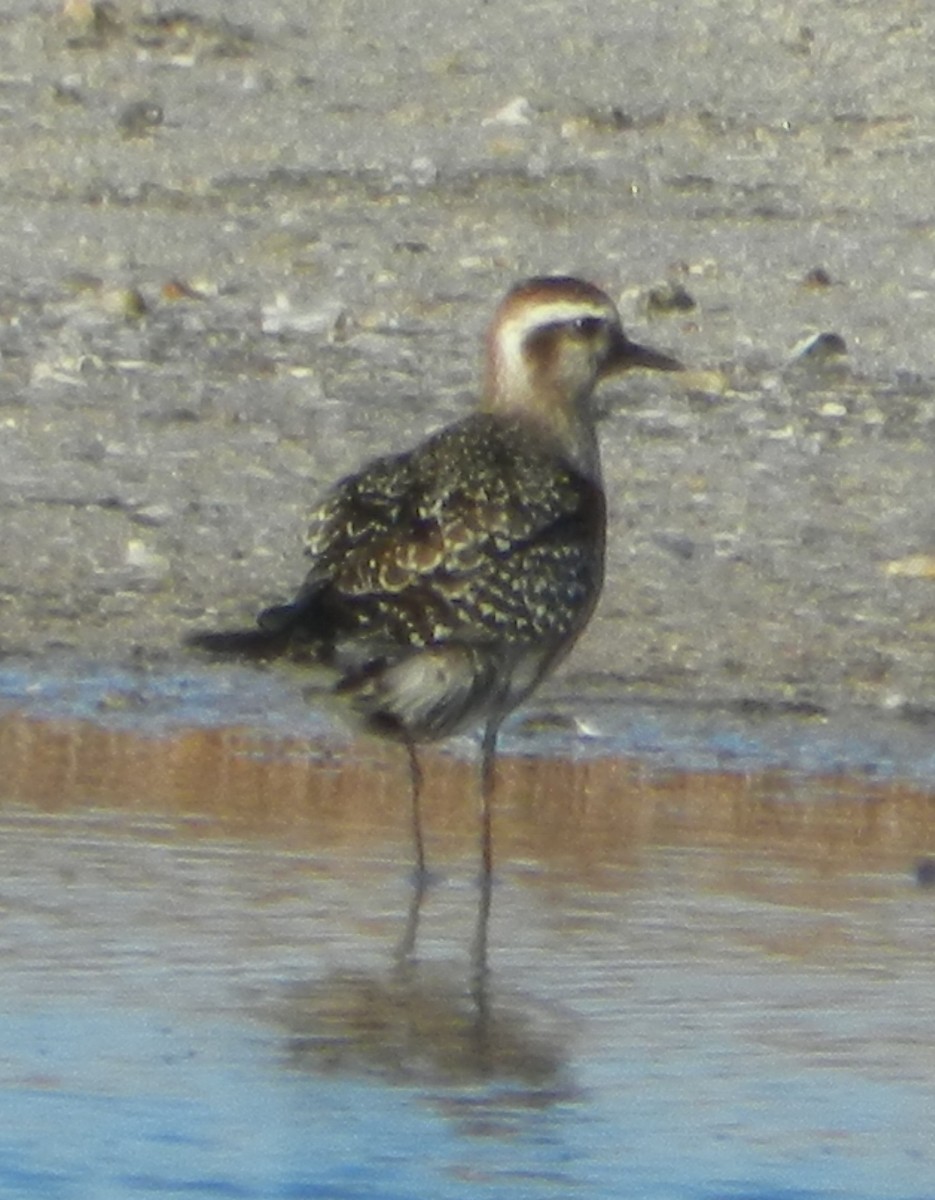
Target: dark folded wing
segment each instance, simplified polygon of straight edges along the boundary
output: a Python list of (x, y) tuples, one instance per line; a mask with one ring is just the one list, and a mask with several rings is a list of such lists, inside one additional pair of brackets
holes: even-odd
[(313, 517), (307, 545), (314, 564), (295, 602), (269, 615), (275, 622), (290, 614), (293, 626), (308, 623), (307, 635), (339, 641), (346, 637), (380, 644), (418, 646), (454, 639), (477, 643), (524, 642), (567, 638), (586, 620), (600, 587), (603, 555), (604, 500), (599, 488), (563, 462), (522, 425), (478, 414), (438, 434), (408, 454), (377, 460), (330, 491)]

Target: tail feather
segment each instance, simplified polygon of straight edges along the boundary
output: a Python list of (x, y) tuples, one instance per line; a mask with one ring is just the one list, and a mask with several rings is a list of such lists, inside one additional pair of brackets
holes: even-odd
[(326, 611), (320, 604), (320, 587), (304, 588), (293, 602), (268, 608), (259, 613), (256, 627), (249, 629), (194, 632), (185, 638), (186, 645), (219, 657), (232, 657), (255, 661), (262, 661), (287, 656), (303, 662), (317, 661), (323, 654), (328, 643), (328, 620)]
[(270, 630), (259, 628), (245, 630), (195, 632), (187, 636), (184, 642), (189, 646), (219, 657), (232, 657), (258, 661), (280, 657), (288, 650), (291, 639), (291, 632), (288, 628)]

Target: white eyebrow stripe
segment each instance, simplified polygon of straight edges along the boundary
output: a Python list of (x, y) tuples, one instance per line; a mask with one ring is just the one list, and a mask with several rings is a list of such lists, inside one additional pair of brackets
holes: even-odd
[(529, 306), (527, 310), (509, 316), (501, 327), (503, 331), (511, 334), (524, 333), (536, 328), (561, 323), (567, 323), (578, 319), (587, 318), (609, 319), (609, 314), (602, 306), (579, 301), (544, 303), (538, 302)]
[(596, 318), (607, 321), (613, 320), (611, 316), (601, 305), (591, 305), (586, 302), (570, 300), (566, 302), (536, 303), (513, 314), (508, 314), (499, 327), (496, 338), (501, 354), (506, 360), (515, 361), (521, 357), (525, 343), (531, 334), (550, 325), (566, 323), (583, 318)]

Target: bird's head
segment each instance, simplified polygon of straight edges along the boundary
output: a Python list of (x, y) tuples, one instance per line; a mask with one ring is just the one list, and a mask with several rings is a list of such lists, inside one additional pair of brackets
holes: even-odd
[(537, 397), (558, 393), (568, 403), (578, 403), (589, 396), (602, 377), (636, 366), (660, 370), (680, 370), (682, 365), (669, 356), (631, 341), (623, 331), (617, 309), (608, 295), (594, 285), (571, 277), (554, 276), (532, 278), (513, 287), (500, 304), (489, 327), (487, 349), (486, 398), (487, 408), (537, 406)]
[(623, 330), (617, 309), (610, 297), (594, 285), (572, 277), (554, 276), (529, 279), (512, 288), (499, 306), (488, 330), (484, 410), (527, 418), (550, 429), (560, 438), (582, 438), (582, 425), (594, 423), (589, 401), (598, 382), (609, 374), (635, 367), (672, 371), (681, 369), (681, 364), (669, 356), (631, 341)]

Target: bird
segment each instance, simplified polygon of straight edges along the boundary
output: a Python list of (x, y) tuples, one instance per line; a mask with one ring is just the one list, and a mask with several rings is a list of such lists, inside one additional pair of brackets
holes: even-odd
[(489, 880), (493, 863), (491, 820), (497, 740), (502, 722), (567, 655), (593, 614), (604, 580), (606, 513), (593, 394), (602, 378), (628, 368), (681, 370), (678, 360), (629, 339), (612, 299), (596, 285), (570, 276), (538, 276), (512, 286), (497, 308), (487, 331), (482, 393), (476, 411), (430, 435), (414, 448), (374, 459), (327, 490), (312, 513), (305, 548), (311, 564), (293, 600), (261, 610), (255, 628), (193, 632), (187, 643), (214, 656), (262, 662), (283, 659), (327, 672), (330, 689), (356, 724), (368, 732), (403, 744), (408, 754), (416, 871), (421, 880), (426, 874), (420, 807), (423, 783), (418, 747), (472, 727), (482, 727), (479, 773), (482, 877)]

